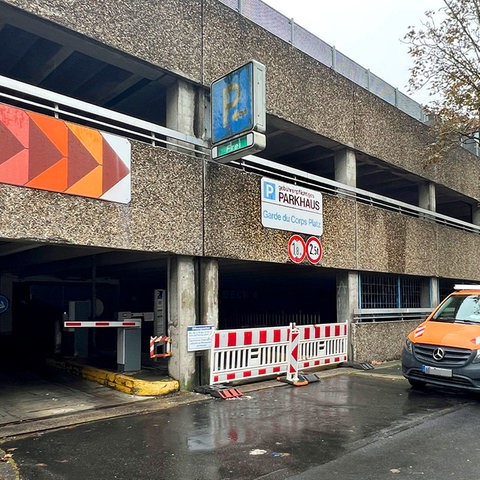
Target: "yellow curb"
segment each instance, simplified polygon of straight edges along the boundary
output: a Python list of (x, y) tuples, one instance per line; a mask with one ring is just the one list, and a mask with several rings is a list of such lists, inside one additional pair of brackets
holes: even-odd
[(174, 380), (170, 380), (148, 381), (135, 378), (121, 373), (117, 373), (89, 366), (80, 365), (72, 362), (49, 360), (48, 363), (58, 368), (61, 368), (71, 373), (90, 381), (93, 381), (128, 394), (142, 396), (160, 396), (179, 391), (180, 386), (178, 381)]
[(179, 390), (179, 381), (173, 380), (147, 381), (135, 378), (124, 374), (111, 372), (104, 370), (88, 366), (84, 366), (82, 370), (82, 377), (89, 380), (114, 388), (125, 393), (142, 396), (156, 396), (165, 395)]

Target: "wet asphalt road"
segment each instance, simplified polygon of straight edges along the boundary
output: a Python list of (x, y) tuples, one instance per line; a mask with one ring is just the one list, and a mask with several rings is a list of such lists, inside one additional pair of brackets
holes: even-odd
[(454, 392), (429, 389), (424, 392), (414, 392), (398, 373), (382, 375), (380, 370), (375, 373), (362, 372), (332, 376), (300, 388), (285, 385), (252, 392), (242, 399), (225, 401), (212, 399), (148, 414), (100, 421), (20, 439), (11, 438), (1, 445), (2, 450), (12, 449), (22, 480), (65, 479), (71, 480), (150, 479), (210, 480), (245, 479), (280, 480), (291, 478), (304, 480), (326, 478), (356, 479), (455, 478), (464, 480), (480, 478), (480, 468), (476, 460), (480, 451), (480, 444), (477, 440), (480, 423), (480, 404), (477, 397)]

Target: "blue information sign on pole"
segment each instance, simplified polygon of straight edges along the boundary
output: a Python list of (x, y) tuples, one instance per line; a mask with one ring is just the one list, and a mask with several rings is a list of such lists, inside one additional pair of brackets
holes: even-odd
[[(265, 138), (261, 133), (265, 132), (266, 123), (265, 104), (265, 67), (258, 62), (252, 61), (237, 69), (212, 83), (211, 90), (212, 116), (212, 158), (222, 161), (229, 161), (233, 159), (265, 148)], [(245, 138), (250, 132), (255, 132), (255, 135)]]

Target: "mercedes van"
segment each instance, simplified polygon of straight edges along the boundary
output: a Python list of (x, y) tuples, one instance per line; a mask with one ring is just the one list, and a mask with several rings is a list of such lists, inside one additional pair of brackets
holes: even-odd
[(404, 376), (413, 387), (420, 388), (428, 384), (450, 387), (472, 391), (480, 391), (480, 285), (456, 285), (454, 291), (430, 314), (428, 318), (410, 333), (407, 338), (402, 353), (402, 371)]

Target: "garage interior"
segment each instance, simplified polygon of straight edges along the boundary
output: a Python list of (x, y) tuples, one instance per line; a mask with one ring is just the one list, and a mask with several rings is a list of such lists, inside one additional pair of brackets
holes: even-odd
[[(0, 354), (3, 361), (28, 364), (56, 356), (74, 356), (73, 333), (64, 327), (63, 322), (68, 319), (69, 302), (88, 301), (96, 307), (91, 309), (88, 320), (103, 321), (116, 321), (120, 312), (154, 312), (154, 289), (167, 289), (168, 259), (167, 254), (110, 250), (97, 248), (39, 244), (32, 242), (5, 242), (0, 243), (0, 257), (2, 261), (2, 274), (12, 280), (12, 297), (10, 301), (12, 320), (11, 334), (0, 336)], [(297, 324), (320, 323), (331, 323), (336, 321), (335, 273), (321, 269), (297, 265), (219, 260), (219, 329), (285, 325), (294, 320)], [(97, 366), (116, 368), (116, 328), (88, 328), (88, 360)], [(153, 320), (143, 319), (141, 337), (142, 361), (149, 361), (149, 337), (154, 334)], [(197, 279), (199, 286), (203, 280)]]

